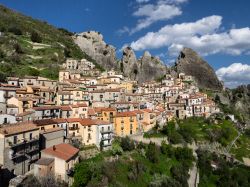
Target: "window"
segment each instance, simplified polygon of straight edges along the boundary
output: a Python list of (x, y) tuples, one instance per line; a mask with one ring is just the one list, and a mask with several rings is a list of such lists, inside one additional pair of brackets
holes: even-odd
[(104, 131), (104, 127), (103, 126), (101, 131)]
[(4, 124), (7, 123), (7, 118), (4, 118)]
[(14, 136), (14, 144), (18, 143), (17, 142), (17, 136)]
[(30, 133), (29, 136), (30, 140), (32, 140), (32, 133)]

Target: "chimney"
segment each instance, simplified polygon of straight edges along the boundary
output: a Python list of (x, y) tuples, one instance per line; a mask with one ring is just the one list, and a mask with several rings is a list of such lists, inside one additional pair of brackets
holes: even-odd
[(57, 150), (56, 149), (56, 146), (54, 144), (53, 146), (53, 151)]

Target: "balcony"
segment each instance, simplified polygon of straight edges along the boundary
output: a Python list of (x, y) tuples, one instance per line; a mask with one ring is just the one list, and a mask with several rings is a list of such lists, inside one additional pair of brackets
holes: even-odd
[(30, 148), (28, 148), (25, 150), (27, 154), (30, 154), (34, 152), (39, 151), (39, 146), (34, 146)]
[(101, 146), (103, 147), (107, 147), (112, 145), (111, 142), (110, 143), (106, 143)]
[(39, 155), (37, 153), (37, 155), (30, 157), (28, 162), (30, 163), (34, 163), (35, 162), (39, 159)]
[(79, 127), (69, 127), (69, 130), (79, 130)]
[(16, 159), (17, 158), (24, 157), (25, 156), (25, 152), (23, 151), (22, 151), (15, 153), (11, 154), (11, 159)]
[(35, 142), (39, 142), (39, 139), (37, 135), (36, 137), (35, 137), (30, 140), (25, 139), (21, 141), (20, 139), (17, 143), (9, 142), (8, 142), (10, 147), (12, 148), (16, 148), (17, 147), (22, 146)]
[(72, 177), (74, 174), (74, 168), (69, 168), (71, 169), (66, 170), (67, 175)]
[(101, 137), (101, 139), (102, 141), (107, 140), (109, 140), (113, 137), (109, 135), (107, 136), (105, 136)]
[(103, 129), (105, 130), (101, 130), (99, 131), (103, 134), (108, 133), (112, 133), (114, 131), (111, 129)]

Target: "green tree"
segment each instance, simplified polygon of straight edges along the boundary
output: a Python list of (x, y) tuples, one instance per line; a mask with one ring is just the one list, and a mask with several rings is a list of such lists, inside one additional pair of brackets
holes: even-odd
[(121, 138), (121, 146), (124, 151), (132, 151), (135, 147), (135, 146), (134, 142), (129, 139), (130, 138), (126, 136), (125, 138)]
[(78, 187), (87, 186), (88, 183), (91, 179), (92, 173), (91, 175), (89, 164), (85, 162), (80, 162), (82, 163), (77, 164), (75, 167), (74, 182), (72, 186), (73, 187)]
[(146, 156), (151, 162), (156, 163), (159, 161), (159, 150), (155, 144), (156, 143), (150, 142), (146, 151)]

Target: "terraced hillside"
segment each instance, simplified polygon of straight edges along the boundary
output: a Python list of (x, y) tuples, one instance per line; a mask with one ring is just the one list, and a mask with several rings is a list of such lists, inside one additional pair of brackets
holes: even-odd
[(33, 19), (33, 18), (25, 16), (19, 13), (0, 5), (0, 80), (4, 80), (8, 76), (12, 76), (37, 75), (44, 76), (49, 78), (56, 79), (58, 75), (59, 64), (60, 64), (64, 61), (66, 57), (80, 58), (85, 57), (91, 60), (74, 42), (72, 39), (72, 33), (64, 29), (59, 29), (52, 26), (45, 22)]

